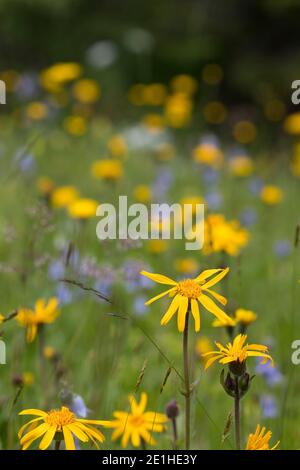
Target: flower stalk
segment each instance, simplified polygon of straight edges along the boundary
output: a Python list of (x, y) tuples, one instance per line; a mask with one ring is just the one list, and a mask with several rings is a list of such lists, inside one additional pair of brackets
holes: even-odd
[(190, 398), (191, 394), (190, 385), (189, 357), (188, 350), (188, 338), (189, 320), (190, 312), (188, 311), (186, 316), (186, 320), (183, 335), (183, 358), (184, 374), (185, 390), (184, 394), (185, 398), (185, 446), (186, 450), (190, 450)]

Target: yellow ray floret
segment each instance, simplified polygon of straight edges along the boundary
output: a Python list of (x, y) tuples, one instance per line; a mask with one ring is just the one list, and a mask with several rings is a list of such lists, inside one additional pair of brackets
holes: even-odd
[(205, 270), (195, 278), (191, 279), (185, 279), (178, 282), (166, 276), (142, 271), (141, 274), (160, 284), (171, 286), (170, 288), (149, 300), (145, 305), (149, 305), (155, 301), (167, 295), (173, 298), (161, 321), (161, 325), (166, 325), (178, 311), (177, 319), (178, 327), (179, 332), (184, 332), (187, 312), (190, 311), (194, 319), (195, 327), (196, 332), (200, 330), (200, 320), (199, 303), (223, 323), (227, 323), (234, 326), (234, 321), (214, 302), (216, 301), (225, 306), (227, 302), (226, 298), (210, 289), (213, 286), (223, 279), (229, 271), (229, 268), (224, 269), (213, 269)]
[(246, 450), (273, 450), (277, 448), (280, 442), (279, 440), (271, 449), (269, 446), (269, 442), (272, 436), (272, 431), (267, 431), (266, 433), (266, 428), (259, 425), (258, 424), (255, 433), (249, 435), (246, 447)]

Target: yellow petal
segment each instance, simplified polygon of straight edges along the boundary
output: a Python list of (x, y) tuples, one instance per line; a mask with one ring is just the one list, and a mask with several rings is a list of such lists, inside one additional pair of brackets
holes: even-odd
[(209, 269), (211, 270), (206, 270), (199, 274), (194, 280), (198, 282), (201, 282), (205, 280), (213, 275), (223, 270), (221, 269)]
[(45, 434), (41, 441), (39, 445), (39, 449), (44, 450), (46, 450), (50, 445), (55, 435), (57, 427), (54, 425), (55, 426), (51, 426)]
[(195, 326), (195, 330), (196, 332), (200, 331), (200, 317), (199, 308), (197, 300), (193, 299), (191, 299), (191, 308), (192, 314), (194, 318)]
[(47, 413), (41, 410), (35, 409), (25, 409), (18, 414), (21, 415), (33, 415), (40, 416), (44, 417), (47, 416)]
[(177, 320), (178, 324), (178, 328), (179, 332), (183, 332), (185, 328), (186, 316), (187, 311), (188, 307), (188, 299), (187, 297), (179, 296), (179, 307)]
[(210, 312), (216, 316), (220, 321), (228, 323), (234, 326), (234, 323), (232, 319), (215, 304), (209, 297), (204, 294), (201, 294), (198, 299), (203, 306)]
[(145, 305), (149, 305), (153, 303), (155, 301), (165, 296), (173, 291), (174, 291), (177, 289), (173, 287), (174, 288), (168, 289), (169, 290), (163, 292), (152, 298), (145, 303)]
[(76, 425), (76, 423), (71, 423), (73, 424), (68, 425), (69, 430), (81, 441), (84, 442), (88, 442), (88, 436), (81, 430), (80, 426)]
[(209, 289), (205, 289), (206, 293), (207, 292), (219, 302), (223, 305), (225, 306), (227, 303), (227, 299), (223, 296), (218, 293), (215, 292)]
[(63, 426), (63, 432), (65, 444), (66, 450), (76, 450), (74, 440), (71, 432), (68, 428), (67, 426)]
[(212, 279), (210, 280), (202, 286), (202, 289), (207, 289), (211, 287), (217, 283), (225, 277), (229, 271), (229, 268), (225, 268), (227, 269), (224, 269), (217, 275)]
[(177, 282), (166, 276), (160, 274), (150, 273), (145, 271), (141, 271), (140, 274), (144, 276), (149, 278), (154, 281), (161, 284), (172, 285), (177, 285)]
[(170, 320), (176, 312), (179, 306), (180, 295), (176, 295), (173, 299), (167, 311), (161, 320), (161, 325), (166, 325)]

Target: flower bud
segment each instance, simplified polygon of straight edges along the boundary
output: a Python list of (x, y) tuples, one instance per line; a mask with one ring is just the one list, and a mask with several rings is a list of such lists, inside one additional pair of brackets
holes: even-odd
[(174, 419), (178, 417), (179, 413), (179, 407), (177, 402), (174, 398), (174, 400), (171, 400), (166, 406), (166, 414), (169, 419)]

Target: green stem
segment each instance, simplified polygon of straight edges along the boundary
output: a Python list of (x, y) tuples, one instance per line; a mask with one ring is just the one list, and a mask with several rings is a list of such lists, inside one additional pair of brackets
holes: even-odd
[(56, 440), (55, 443), (55, 450), (60, 450), (60, 446), (61, 442), (60, 440)]
[(241, 449), (240, 438), (240, 402), (239, 389), (238, 378), (236, 375), (235, 380), (235, 391), (234, 406), (235, 426), (235, 434), (236, 446), (236, 450), (240, 450)]
[(189, 311), (186, 316), (185, 328), (183, 334), (183, 350), (184, 370), (185, 392), (185, 438), (186, 450), (190, 450), (190, 379), (189, 368), (188, 345), (188, 338), (189, 316)]

